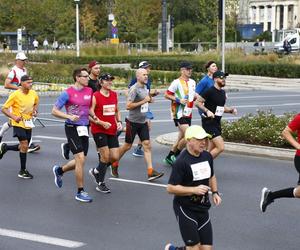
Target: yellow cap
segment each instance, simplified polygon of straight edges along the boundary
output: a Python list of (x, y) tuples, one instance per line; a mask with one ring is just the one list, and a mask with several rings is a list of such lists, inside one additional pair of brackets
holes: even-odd
[(198, 139), (211, 138), (211, 135), (207, 133), (206, 132), (202, 127), (202, 126), (197, 125), (193, 125), (189, 127), (188, 127), (185, 133), (185, 139), (187, 140), (193, 138)]

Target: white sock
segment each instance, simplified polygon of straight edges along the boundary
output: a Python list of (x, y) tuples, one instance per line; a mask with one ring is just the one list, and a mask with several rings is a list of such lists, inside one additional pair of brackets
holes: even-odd
[(8, 131), (11, 126), (10, 127), (9, 122), (7, 122), (3, 124), (1, 129), (0, 132), (0, 137), (2, 137), (6, 131)]
[(30, 147), (32, 143), (32, 136), (31, 139), (30, 139), (28, 147)]

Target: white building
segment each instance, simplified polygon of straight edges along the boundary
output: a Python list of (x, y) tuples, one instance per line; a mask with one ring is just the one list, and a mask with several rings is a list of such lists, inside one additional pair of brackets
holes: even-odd
[[(248, 24), (263, 24), (263, 30), (266, 31), (268, 30), (273, 32), (274, 30), (291, 29), (300, 27), (300, 0), (268, 0), (270, 1), (262, 0), (240, 0), (240, 5), (248, 5)], [(244, 11), (245, 13), (245, 6)]]

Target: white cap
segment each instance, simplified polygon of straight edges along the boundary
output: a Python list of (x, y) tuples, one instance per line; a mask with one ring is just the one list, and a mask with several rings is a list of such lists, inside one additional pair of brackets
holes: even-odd
[(25, 54), (24, 52), (19, 52), (16, 56), (16, 60), (27, 60), (28, 59)]

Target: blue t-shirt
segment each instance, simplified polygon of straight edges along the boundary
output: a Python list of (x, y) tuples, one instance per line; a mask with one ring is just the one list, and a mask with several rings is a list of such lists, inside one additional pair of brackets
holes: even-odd
[[(148, 77), (148, 80), (146, 84), (146, 87), (150, 93), (151, 85), (152, 81), (150, 77)], [(128, 89), (129, 89), (137, 82), (137, 78), (135, 77), (133, 78), (132, 79), (130, 83), (129, 82)], [(153, 113), (149, 110), (148, 111), (146, 114), (146, 118), (149, 119), (154, 119)]]
[[(210, 88), (214, 85), (214, 80), (210, 77), (207, 75), (205, 75), (198, 83), (196, 87), (196, 93), (199, 93), (197, 94), (202, 95), (204, 93)], [(203, 112), (202, 110), (198, 108), (199, 115), (201, 116)]]

